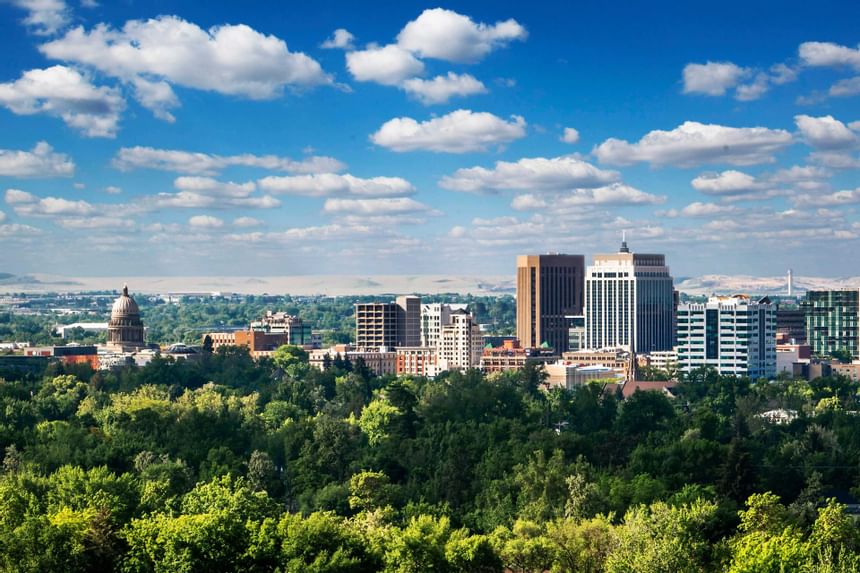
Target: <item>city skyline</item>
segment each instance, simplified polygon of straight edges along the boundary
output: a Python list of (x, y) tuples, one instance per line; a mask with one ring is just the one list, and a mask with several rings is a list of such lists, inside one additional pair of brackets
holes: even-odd
[(372, 10), (335, 2), (273, 10), (267, 3), (214, 7), (193, 2), (114, 4), (96, 2), (13, 0), (0, 4), (4, 57), (0, 71), (0, 272), (82, 276), (261, 275), (514, 275), (515, 255), (555, 252), (594, 254), (615, 251), (623, 229), (633, 252), (663, 252), (675, 276), (722, 274), (829, 276), (860, 275), (850, 264), (858, 245), (860, 190), (860, 48), (856, 28), (860, 5), (822, 1), (814, 12), (801, 2), (724, 3), (716, 10), (665, 2), (613, 6), (452, 2), (441, 5), (407, 2)]

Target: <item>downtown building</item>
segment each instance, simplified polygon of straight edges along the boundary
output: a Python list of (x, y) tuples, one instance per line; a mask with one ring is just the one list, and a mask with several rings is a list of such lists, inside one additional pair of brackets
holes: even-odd
[(399, 296), (392, 302), (379, 302), (359, 303), (355, 304), (356, 348), (377, 348), (418, 347), (421, 343), (421, 298), (416, 296)]
[(776, 308), (766, 297), (755, 302), (742, 294), (730, 297), (718, 296), (711, 297), (706, 303), (679, 304), (677, 315), (678, 328), (677, 365), (679, 370), (686, 374), (699, 367), (713, 367), (721, 374), (747, 377), (754, 379), (775, 377), (777, 368), (776, 339)]
[(805, 316), (807, 341), (813, 354), (819, 356), (828, 355), (836, 351), (848, 351), (855, 360), (860, 358), (860, 289), (845, 289), (843, 290), (808, 291), (800, 304)]
[(569, 350), (571, 317), (583, 314), (584, 290), (583, 292), (585, 263), (582, 255), (549, 254), (518, 256), (517, 261), (517, 337), (524, 348), (552, 347), (558, 355)]
[(592, 265), (587, 268), (585, 279), (585, 344), (588, 349), (619, 348), (636, 353), (648, 353), (673, 349), (676, 299), (669, 268), (666, 264), (664, 255), (631, 253), (624, 240), (621, 247), (617, 253), (595, 255)]

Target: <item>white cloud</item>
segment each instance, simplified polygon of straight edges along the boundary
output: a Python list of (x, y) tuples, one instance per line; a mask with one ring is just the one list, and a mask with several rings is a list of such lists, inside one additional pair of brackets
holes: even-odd
[(64, 0), (11, 0), (11, 4), (25, 10), (30, 14), (22, 21), (36, 34), (41, 35), (52, 35), (69, 23), (70, 17), (70, 12)]
[(286, 177), (268, 177), (261, 179), (258, 183), (261, 189), (276, 194), (289, 194), (311, 196), (327, 196), (335, 194), (344, 194), (359, 195), (369, 197), (385, 197), (409, 195), (415, 192), (414, 186), (406, 180), (398, 177), (385, 177), (361, 178), (347, 174), (343, 175), (328, 173)]
[(291, 52), (284, 41), (272, 35), (265, 35), (245, 25), (222, 25), (205, 30), (176, 16), (160, 16), (153, 19), (127, 21), (121, 30), (101, 23), (88, 32), (81, 26), (68, 31), (63, 37), (40, 46), (41, 52), (49, 58), (86, 65), (135, 86), (138, 100), (158, 116), (169, 120), (172, 116), (165, 110), (176, 105), (175, 96), (165, 82), (186, 87), (255, 99), (271, 99), (281, 95), (285, 87), (307, 87), (333, 83), (315, 60), (300, 52)]
[(860, 169), (860, 157), (853, 156), (850, 153), (838, 151), (820, 151), (810, 154), (811, 159), (827, 167), (835, 169)]
[(361, 216), (369, 216), (403, 214), (424, 213), (438, 214), (432, 208), (411, 198), (378, 198), (376, 199), (327, 199), (323, 209), (325, 213), (330, 214)]
[(843, 190), (827, 194), (811, 195), (813, 194), (802, 194), (791, 199), (796, 207), (827, 207), (860, 204), (860, 187), (853, 190)]
[(739, 208), (732, 206), (721, 205), (710, 203), (694, 202), (683, 208), (680, 212), (681, 215), (691, 217), (710, 217), (720, 215), (724, 215), (738, 212)]
[(397, 37), (400, 46), (423, 57), (445, 60), (453, 62), (474, 62), (481, 59), (494, 49), (501, 47), (514, 40), (526, 40), (527, 31), (515, 20), (511, 19), (491, 25), (475, 22), (468, 17), (449, 10), (436, 8), (424, 10), (418, 18), (406, 24)]
[(460, 109), (443, 116), (425, 121), (420, 123), (410, 117), (401, 117), (390, 120), (381, 126), (370, 138), (375, 144), (400, 152), (420, 150), (455, 153), (461, 153), (486, 150), (490, 146), (503, 144), (524, 137), (526, 124), (525, 120), (519, 116), (512, 116), (511, 121), (507, 121), (490, 113)]
[(692, 180), (692, 186), (697, 190), (705, 194), (718, 196), (731, 195), (746, 193), (763, 189), (766, 185), (759, 181), (753, 176), (746, 173), (735, 170), (728, 170), (718, 173), (706, 173), (699, 176)]
[(122, 189), (120, 187), (116, 186), (107, 186), (104, 190), (107, 194), (114, 195), (120, 194), (122, 193)]
[(60, 118), (69, 126), (90, 137), (115, 137), (120, 116), (125, 107), (125, 102), (117, 89), (95, 86), (75, 69), (62, 66), (54, 66), (46, 69), (37, 69), (26, 71), (17, 81), (0, 84), (0, 104), (19, 115), (44, 114)]
[(451, 72), (444, 76), (438, 76), (429, 80), (418, 78), (409, 79), (402, 82), (402, 88), (409, 94), (414, 96), (426, 105), (445, 103), (453, 96), (464, 96), (488, 93), (483, 83), (468, 74), (459, 75)]
[(216, 229), (222, 227), (224, 224), (223, 220), (209, 215), (197, 215), (189, 218), (188, 222), (191, 227), (202, 229)]
[(858, 137), (845, 124), (829, 115), (821, 117), (813, 117), (806, 115), (796, 115), (795, 122), (807, 143), (815, 148), (828, 150), (848, 148), (855, 146), (858, 142)]
[(43, 232), (39, 229), (28, 225), (20, 224), (5, 224), (0, 226), (0, 237), (14, 239), (37, 235)]
[(574, 157), (566, 156), (551, 158), (523, 158), (516, 162), (497, 161), (493, 169), (478, 167), (458, 169), (453, 175), (443, 177), (439, 183), (440, 187), (452, 190), (468, 192), (490, 192), (504, 190), (529, 191), (557, 191), (577, 188), (598, 187), (620, 180), (620, 174), (615, 171), (603, 170), (591, 164)]
[(321, 47), (325, 49), (342, 49), (349, 50), (353, 48), (354, 35), (347, 30), (342, 28), (339, 28), (334, 31), (331, 37), (322, 43)]
[(565, 127), (562, 135), (560, 139), (563, 142), (571, 144), (574, 144), (578, 142), (580, 138), (579, 132), (574, 128), (569, 127)]
[(2, 211), (0, 211), (0, 223), (4, 222), (6, 219), (6, 214)]
[(113, 160), (113, 166), (124, 171), (136, 169), (154, 169), (172, 172), (202, 175), (211, 175), (231, 166), (254, 167), (270, 170), (284, 171), (294, 173), (310, 173), (335, 172), (344, 169), (345, 165), (334, 158), (321, 156), (314, 156), (298, 161), (289, 158), (270, 155), (262, 156), (247, 154), (224, 156), (179, 150), (169, 150), (138, 146), (127, 148), (121, 148)]
[(856, 49), (829, 42), (804, 42), (799, 47), (799, 56), (802, 62), (808, 66), (821, 67), (838, 67), (845, 66), (854, 68), (860, 70), (860, 45)]
[(35, 202), (39, 199), (35, 195), (18, 189), (7, 189), (4, 196), (7, 204), (22, 204)]
[(255, 227), (263, 226), (263, 222), (253, 217), (244, 216), (236, 218), (233, 222), (233, 226), (242, 228)]
[(364, 50), (349, 52), (346, 56), (347, 69), (357, 81), (371, 81), (386, 85), (398, 85), (406, 79), (423, 74), (424, 64), (413, 56), (412, 53), (394, 44), (390, 44), (383, 47), (371, 46)]
[(54, 152), (52, 147), (47, 142), (41, 141), (30, 151), (24, 151), (0, 149), (0, 176), (19, 177), (71, 177), (75, 171), (75, 163), (65, 154)]
[(645, 161), (657, 166), (668, 165), (687, 167), (708, 163), (725, 163), (735, 165), (749, 165), (774, 161), (773, 154), (793, 143), (791, 134), (784, 130), (775, 130), (762, 127), (738, 128), (688, 121), (671, 131), (653, 130), (634, 143), (612, 137), (593, 149), (593, 153), (601, 162), (618, 165), (626, 165)]
[(221, 196), (205, 192), (181, 191), (177, 193), (160, 193), (154, 196), (147, 196), (139, 200), (137, 207), (144, 211), (167, 208), (201, 208), (222, 209), (230, 207), (240, 207), (264, 209), (278, 208), (282, 203), (277, 199), (268, 195), (262, 196), (241, 196), (237, 197)]
[(854, 76), (856, 77), (840, 80), (831, 86), (828, 92), (830, 96), (839, 97), (848, 97), (860, 94), (860, 76)]
[(233, 182), (222, 182), (209, 177), (189, 176), (183, 176), (175, 179), (174, 183), (174, 187), (182, 191), (187, 191), (195, 193), (225, 197), (239, 198), (248, 196), (256, 190), (256, 184), (250, 181), (242, 184), (238, 184)]
[(7, 190), (6, 195), (7, 203), (14, 202), (15, 206), (14, 209), (17, 214), (23, 216), (58, 216), (62, 215), (83, 216), (91, 215), (96, 213), (95, 207), (86, 201), (80, 200), (68, 200), (63, 198), (53, 197), (47, 197), (40, 199), (36, 198), (29, 194), (26, 201), (16, 199), (10, 202), (10, 192), (15, 190)]
[(688, 64), (684, 67), (683, 74), (684, 85), (683, 92), (701, 94), (712, 96), (721, 96), (725, 94), (726, 90), (734, 87), (747, 75), (749, 71), (730, 62), (709, 62), (705, 64)]
[(461, 238), (467, 235), (467, 231), (466, 227), (461, 226), (454, 226), (448, 231), (448, 236), (454, 238)]
[(666, 198), (647, 193), (622, 183), (614, 183), (609, 185), (592, 189), (577, 189), (568, 194), (561, 195), (556, 204), (561, 207), (597, 205), (628, 205), (659, 204), (665, 202)]
[(119, 229), (130, 229), (136, 227), (136, 223), (125, 217), (101, 216), (93, 216), (89, 217), (69, 217), (56, 219), (56, 223), (62, 227), (69, 230)]

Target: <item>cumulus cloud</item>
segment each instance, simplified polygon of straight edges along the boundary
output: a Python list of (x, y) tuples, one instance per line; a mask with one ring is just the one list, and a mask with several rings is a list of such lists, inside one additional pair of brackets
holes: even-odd
[(103, 190), (108, 194), (113, 195), (117, 195), (122, 193), (122, 189), (120, 187), (116, 186), (108, 186)]
[(702, 64), (691, 63), (686, 65), (683, 71), (684, 93), (690, 93), (714, 96), (723, 96), (727, 90), (734, 87), (747, 75), (749, 71), (730, 62), (709, 62)]
[(295, 173), (309, 173), (336, 172), (344, 169), (345, 165), (334, 158), (322, 156), (312, 156), (299, 161), (284, 157), (269, 155), (262, 156), (250, 154), (224, 156), (204, 153), (136, 146), (128, 148), (121, 148), (113, 160), (113, 165), (123, 171), (138, 169), (154, 169), (172, 172), (202, 175), (213, 175), (226, 168), (234, 166), (250, 167)]
[(848, 169), (860, 169), (860, 158), (844, 151), (819, 151), (810, 154), (810, 158), (814, 161), (830, 168), (843, 170)]
[(41, 141), (30, 151), (0, 149), (0, 176), (21, 177), (43, 177), (47, 178), (54, 177), (71, 177), (75, 171), (75, 163), (66, 154), (56, 153), (47, 142)]
[(837, 97), (848, 97), (860, 94), (860, 76), (840, 80), (830, 87), (828, 92), (830, 96)]
[(804, 42), (799, 47), (799, 57), (803, 64), (814, 67), (849, 67), (860, 70), (860, 46), (857, 48), (852, 48), (829, 42)]
[(262, 226), (263, 222), (255, 218), (246, 216), (236, 218), (233, 222), (233, 226), (241, 228), (256, 227)]
[(182, 191), (187, 191), (195, 193), (206, 194), (223, 197), (246, 197), (253, 193), (256, 189), (256, 184), (253, 182), (248, 182), (241, 184), (219, 181), (210, 177), (188, 176), (175, 178), (174, 187)]
[(324, 205), (323, 211), (328, 214), (364, 216), (390, 215), (419, 213), (438, 214), (431, 207), (414, 199), (401, 197), (397, 198), (355, 199), (327, 199)]
[(129, 21), (119, 30), (102, 23), (88, 31), (81, 27), (71, 29), (62, 37), (39, 46), (41, 51), (48, 58), (85, 65), (134, 86), (138, 101), (164, 119), (172, 118), (167, 110), (178, 103), (168, 84), (254, 99), (271, 99), (281, 95), (285, 87), (303, 88), (332, 83), (331, 77), (324, 72), (318, 62), (301, 52), (291, 52), (283, 40), (272, 35), (265, 35), (245, 25), (222, 25), (205, 30), (176, 16), (160, 16), (154, 19)]
[(18, 239), (38, 235), (43, 232), (39, 229), (28, 225), (20, 224), (4, 224), (0, 226), (0, 237), (12, 239)]
[(759, 181), (753, 176), (746, 173), (735, 170), (727, 170), (719, 173), (707, 173), (697, 176), (692, 182), (692, 186), (697, 190), (708, 195), (715, 195), (719, 196), (740, 194), (760, 190), (766, 187), (763, 183)]
[(371, 46), (364, 50), (349, 52), (346, 56), (347, 69), (357, 81), (371, 81), (385, 85), (396, 86), (406, 79), (412, 77), (422, 75), (424, 70), (424, 64), (410, 52), (395, 44), (391, 44), (381, 47)]
[(354, 35), (344, 28), (339, 28), (334, 31), (331, 37), (324, 41), (321, 45), (322, 48), (327, 49), (342, 49), (349, 50), (353, 48)]
[(25, 191), (17, 189), (7, 189), (4, 194), (4, 198), (7, 204), (13, 205), (18, 204), (31, 203), (35, 202), (39, 199), (34, 195)]
[(216, 229), (221, 227), (225, 224), (222, 219), (213, 216), (205, 215), (197, 215), (189, 218), (188, 223), (190, 226), (198, 229)]
[[(49, 217), (62, 215), (83, 216), (91, 215), (96, 213), (95, 207), (86, 201), (80, 200), (69, 200), (57, 197), (47, 197), (39, 199), (27, 193), (26, 200), (20, 200), (16, 199), (14, 202), (14, 209), (17, 214), (23, 216), (45, 216)], [(6, 194), (7, 203), (10, 202), (9, 198), (10, 192), (15, 190), (8, 190)]]
[(92, 216), (88, 217), (66, 217), (57, 219), (56, 223), (62, 227), (69, 230), (119, 229), (131, 229), (137, 226), (134, 221), (125, 217), (105, 216)]
[(578, 142), (580, 138), (579, 132), (574, 128), (569, 127), (565, 127), (562, 135), (560, 139), (563, 142), (571, 144), (574, 144)]
[(277, 199), (269, 195), (259, 196), (227, 196), (195, 191), (181, 191), (176, 193), (160, 193), (156, 195), (143, 197), (136, 203), (136, 207), (143, 211), (149, 211), (157, 209), (174, 208), (182, 209), (189, 208), (199, 208), (222, 209), (233, 207), (240, 207), (262, 209), (270, 209), (279, 207), (282, 203)]
[(59, 65), (44, 69), (35, 69), (24, 72), (18, 80), (0, 84), (0, 103), (14, 113), (20, 115), (44, 114), (60, 118), (69, 126), (90, 137), (115, 137), (121, 112), (125, 109), (125, 101), (116, 89), (102, 86), (97, 87), (75, 69)]
[(0, 211), (0, 223), (3, 223), (6, 219), (6, 214), (2, 211)]
[(493, 169), (477, 167), (459, 169), (453, 174), (442, 178), (439, 183), (440, 187), (451, 190), (467, 192), (493, 192), (503, 190), (528, 191), (557, 191), (577, 188), (600, 187), (620, 180), (620, 174), (615, 171), (603, 170), (578, 158), (566, 156), (551, 158), (523, 158), (516, 162), (497, 161)]
[[(414, 20), (406, 24), (397, 37), (397, 42), (381, 46), (375, 43), (368, 44), (364, 49), (349, 51), (346, 55), (347, 68), (354, 79), (399, 87), (426, 105), (448, 102), (452, 96), (465, 96), (483, 93), (487, 91), (483, 83), (468, 74), (459, 75), (452, 72), (429, 79), (422, 79), (425, 69), (423, 58), (430, 58), (462, 63), (475, 63), (494, 50), (516, 40), (524, 40), (527, 36), (526, 30), (515, 20), (511, 19), (491, 25), (475, 22), (469, 17), (450, 10), (436, 8), (425, 10)], [(323, 47), (342, 47), (335, 34)]]
[(853, 190), (843, 190), (827, 194), (802, 194), (795, 196), (792, 200), (796, 207), (832, 207), (848, 205), (860, 204), (860, 187)]
[(666, 198), (662, 196), (658, 196), (647, 193), (622, 183), (614, 183), (610, 185), (591, 189), (577, 189), (568, 194), (562, 194), (556, 203), (561, 207), (599, 205), (630, 205), (659, 204), (665, 202)]
[(70, 10), (63, 0), (11, 0), (11, 4), (28, 12), (23, 22), (34, 33), (38, 35), (52, 35), (67, 25), (70, 19)]
[(858, 144), (858, 136), (843, 123), (829, 115), (820, 117), (813, 117), (806, 115), (796, 115), (794, 119), (797, 126), (807, 143), (818, 149), (829, 150), (849, 148)]
[(452, 97), (488, 93), (483, 83), (468, 74), (459, 75), (449, 71), (447, 75), (441, 75), (429, 80), (414, 78), (403, 81), (402, 89), (426, 105), (445, 103)]
[(461, 153), (486, 150), (489, 146), (505, 144), (525, 136), (526, 121), (520, 116), (513, 115), (509, 122), (490, 113), (460, 109), (440, 117), (420, 122), (408, 117), (395, 118), (382, 125), (379, 130), (369, 137), (376, 144), (398, 152), (422, 150), (455, 153)]
[(344, 175), (328, 173), (285, 177), (268, 177), (261, 179), (258, 183), (261, 189), (273, 193), (312, 196), (327, 196), (337, 194), (345, 194), (358, 195), (369, 197), (384, 197), (401, 196), (413, 194), (415, 190), (411, 183), (399, 177), (384, 177), (360, 178), (348, 174)]
[(593, 153), (603, 164), (628, 165), (638, 162), (648, 162), (655, 166), (672, 165), (680, 167), (689, 167), (709, 163), (725, 163), (733, 165), (747, 165), (774, 162), (773, 154), (794, 143), (791, 134), (784, 130), (760, 127), (738, 128), (688, 121), (671, 131), (657, 130), (651, 131), (634, 144), (612, 137), (593, 149)]
[(476, 23), (469, 17), (446, 9), (436, 8), (424, 10), (418, 18), (406, 24), (397, 37), (400, 46), (423, 57), (465, 63), (478, 61), (495, 49), (502, 47), (515, 40), (526, 40), (528, 31), (515, 20), (511, 19), (494, 24)]

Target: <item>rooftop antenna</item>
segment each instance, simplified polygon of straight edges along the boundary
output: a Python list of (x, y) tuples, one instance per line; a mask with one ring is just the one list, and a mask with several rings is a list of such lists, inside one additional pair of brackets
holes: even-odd
[(622, 230), (622, 240), (621, 247), (619, 251), (621, 253), (628, 253), (630, 252), (626, 241), (626, 230)]

